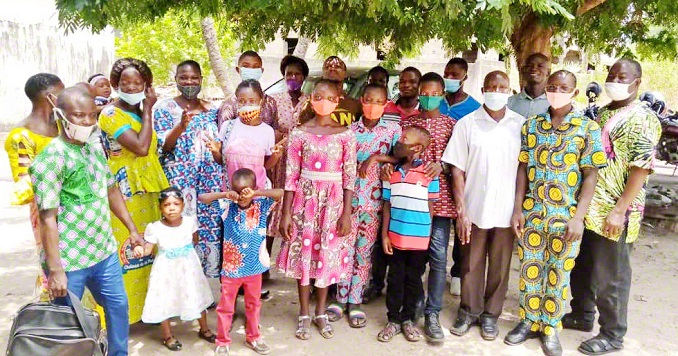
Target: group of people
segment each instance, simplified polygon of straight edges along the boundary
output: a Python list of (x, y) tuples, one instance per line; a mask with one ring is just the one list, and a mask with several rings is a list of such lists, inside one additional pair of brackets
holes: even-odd
[[(243, 80), (219, 108), (199, 98), (203, 78), (199, 63), (188, 60), (177, 65), (175, 80), (180, 95), (157, 102), (151, 69), (141, 60), (126, 57), (115, 62), (109, 77), (99, 74), (68, 88), (53, 74), (38, 73), (27, 80), (25, 91), (34, 106), (30, 115), (9, 133), (6, 144), (15, 183), (11, 203), (31, 205), (31, 219), (44, 274), (39, 277), (40, 289), (63, 304), (68, 289), (81, 298), (87, 289), (105, 316), (110, 355), (126, 355), (130, 322), (160, 323), (165, 347), (179, 351), (183, 344), (173, 336), (168, 319), (199, 320), (199, 337), (216, 345), (216, 355), (228, 355), (231, 342), (229, 334), (238, 294), (244, 294), (246, 315), (246, 345), (262, 355), (272, 351), (259, 334), (262, 284), (270, 276), (272, 243), (278, 238), (281, 249), (274, 264), (285, 277), (297, 280), (299, 307), (295, 337), (309, 340), (312, 323), (324, 339), (334, 337), (333, 323), (346, 317), (351, 328), (363, 328), (369, 319), (360, 305), (376, 300), (386, 287), (387, 321), (376, 339), (387, 343), (400, 333), (409, 341), (445, 342), (440, 320), (447, 277), (447, 252), (452, 229), (454, 233), (451, 293), (462, 296), (451, 333), (461, 337), (477, 324), (484, 340), (495, 340), (499, 335), (497, 324), (509, 285), (510, 264), (516, 238), (520, 269), (520, 322), (503, 340), (511, 346), (539, 337), (546, 355), (562, 355), (558, 334), (564, 328), (591, 332), (597, 307), (601, 333), (579, 345), (581, 353), (598, 355), (622, 349), (631, 279), (630, 253), (639, 233), (645, 199), (644, 186), (652, 169), (661, 127), (654, 113), (636, 99), (643, 71), (636, 60), (622, 58), (611, 67), (604, 87), (611, 100), (594, 122), (571, 105), (578, 92), (576, 75), (563, 69), (552, 74), (548, 57), (534, 53), (521, 67), (524, 89), (512, 96), (508, 74), (496, 70), (484, 76), (482, 104), (463, 90), (469, 68), (465, 59), (451, 58), (442, 75), (408, 67), (399, 72), (398, 95), (392, 99), (386, 86), (389, 74), (382, 66), (371, 69), (360, 99), (345, 94), (346, 64), (334, 55), (323, 63), (323, 74), (309, 95), (301, 90), (310, 70), (303, 59), (287, 55), (279, 66), (288, 90), (267, 96), (258, 82), (264, 70), (260, 55), (248, 50), (239, 57), (237, 70)], [(217, 330), (214, 334), (207, 325), (206, 310), (215, 303), (206, 278), (221, 278), (221, 296), (216, 306)], [(417, 326), (421, 314), (425, 317), (423, 336)], [(425, 294), (422, 279), (428, 263), (429, 270)], [(568, 298), (573, 312), (564, 314)], [(316, 303), (311, 313), (311, 293)]]

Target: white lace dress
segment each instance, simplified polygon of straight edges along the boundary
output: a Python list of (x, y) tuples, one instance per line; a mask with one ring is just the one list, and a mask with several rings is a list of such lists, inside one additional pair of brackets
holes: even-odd
[(199, 318), (202, 312), (208, 308), (214, 301), (212, 293), (192, 243), (192, 235), (198, 228), (195, 218), (184, 217), (181, 225), (176, 227), (170, 227), (159, 221), (150, 224), (146, 227), (144, 239), (150, 243), (156, 244), (158, 248), (151, 272), (149, 286), (141, 321), (147, 323), (158, 323), (173, 317), (179, 317), (183, 320), (194, 320)]

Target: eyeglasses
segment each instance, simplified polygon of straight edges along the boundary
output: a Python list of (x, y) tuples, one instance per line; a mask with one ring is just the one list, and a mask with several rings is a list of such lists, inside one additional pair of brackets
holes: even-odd
[(550, 92), (554, 92), (569, 93), (574, 92), (575, 88), (565, 84), (561, 85), (560, 85), (550, 84), (552, 85), (548, 85), (545, 87), (545, 91)]

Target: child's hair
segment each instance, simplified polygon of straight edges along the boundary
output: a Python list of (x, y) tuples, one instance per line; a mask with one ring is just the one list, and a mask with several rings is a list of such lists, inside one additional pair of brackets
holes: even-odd
[(252, 79), (249, 79), (242, 81), (238, 86), (235, 92), (236, 97), (237, 96), (241, 90), (248, 88), (252, 89), (254, 91), (259, 94), (259, 95), (262, 99), (264, 97), (264, 93), (259, 82), (256, 80)]
[(340, 91), (340, 85), (342, 85), (342, 83), (338, 81), (322, 78), (315, 84), (314, 89), (321, 85), (327, 85), (331, 87), (334, 87), (338, 94)]
[(381, 85), (376, 84), (374, 83), (370, 83), (372, 84), (367, 84), (364, 88), (362, 93), (363, 97), (369, 90), (377, 90), (382, 91), (385, 97), (388, 98), (388, 93), (387, 88)]
[(258, 53), (252, 50), (248, 50), (246, 51), (245, 51), (240, 55), (238, 59), (238, 63), (240, 63), (244, 58), (249, 57), (253, 57), (257, 59), (261, 62), (263, 62), (262, 59)]
[(281, 73), (284, 77), (287, 66), (297, 66), (301, 71), (305, 78), (309, 75), (309, 68), (305, 60), (295, 56), (287, 55), (281, 61), (280, 67)]
[(419, 81), (419, 84), (421, 87), (423, 83), (428, 82), (435, 82), (441, 85), (442, 88), (445, 88), (445, 83), (442, 77), (438, 74), (434, 72), (428, 72), (421, 77)]
[(425, 150), (425, 148), (427, 148), (430, 142), (430, 132), (425, 128), (421, 126), (413, 125), (415, 126), (410, 126), (404, 130), (410, 130), (414, 131), (419, 135), (421, 140), (420, 144), (422, 144)]
[(368, 78), (374, 74), (379, 73), (383, 74), (384, 76), (388, 77), (389, 75), (388, 71), (383, 67), (381, 66), (375, 66), (369, 70), (367, 74)]
[(237, 170), (236, 170), (233, 175), (231, 180), (232, 182), (241, 181), (245, 181), (249, 182), (251, 186), (256, 186), (256, 174), (251, 169), (247, 168), (241, 168)]
[(159, 197), (159, 203), (161, 204), (166, 200), (171, 197), (176, 198), (182, 201), (182, 203), (184, 199), (181, 191), (177, 188), (172, 186), (172, 187), (167, 188), (160, 192)]

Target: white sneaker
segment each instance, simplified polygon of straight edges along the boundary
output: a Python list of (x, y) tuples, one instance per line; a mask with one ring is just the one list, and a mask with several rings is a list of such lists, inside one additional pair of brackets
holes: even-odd
[(217, 346), (215, 350), (215, 356), (229, 356), (230, 351), (230, 347), (228, 346)]
[(450, 286), (450, 294), (454, 296), (460, 296), (461, 292), (461, 283), (460, 278), (456, 277), (452, 277), (451, 279)]

